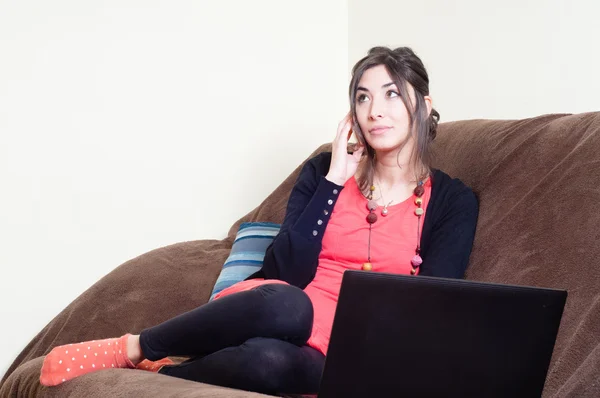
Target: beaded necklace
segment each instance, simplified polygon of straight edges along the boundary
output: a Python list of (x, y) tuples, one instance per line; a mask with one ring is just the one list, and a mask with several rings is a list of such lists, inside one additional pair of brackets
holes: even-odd
[[(411, 275), (415, 275), (423, 261), (420, 255), (420, 230), (421, 218), (424, 212), (422, 207), (423, 201), (422, 197), (425, 191), (424, 186), (424, 181), (422, 180), (417, 183), (417, 187), (413, 191), (415, 198), (415, 205), (417, 206), (414, 213), (417, 217), (417, 241), (415, 255), (411, 260)], [(363, 264), (362, 269), (365, 271), (371, 271), (372, 267), (370, 250), (371, 244), (371, 238), (372, 226), (378, 219), (377, 214), (375, 214), (375, 210), (379, 207), (377, 203), (373, 198), (373, 191), (375, 191), (375, 186), (371, 184), (368, 196), (367, 208), (369, 212), (366, 219), (369, 224), (368, 255), (368, 261)], [(381, 211), (382, 216), (385, 216), (389, 213), (387, 208), (391, 202), (389, 202)]]

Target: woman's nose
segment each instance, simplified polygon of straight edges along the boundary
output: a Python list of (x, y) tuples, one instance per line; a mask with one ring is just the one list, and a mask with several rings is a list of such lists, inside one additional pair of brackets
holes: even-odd
[(373, 101), (372, 99), (369, 117), (373, 120), (375, 120), (383, 117), (383, 110), (380, 104), (380, 101), (378, 101), (374, 99)]

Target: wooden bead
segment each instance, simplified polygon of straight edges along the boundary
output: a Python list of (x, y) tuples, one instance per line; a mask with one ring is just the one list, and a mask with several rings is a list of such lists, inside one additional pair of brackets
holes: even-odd
[(416, 210), (415, 208), (415, 213), (417, 216), (421, 216), (423, 213), (424, 212), (422, 208), (417, 208)]
[(418, 270), (414, 268), (412, 269), (411, 269), (410, 273), (412, 274), (410, 275), (415, 275), (417, 271)]
[(367, 219), (368, 223), (372, 224), (376, 222), (377, 220), (377, 215), (374, 213), (369, 213), (367, 217)]
[(362, 267), (362, 270), (367, 271), (371, 271), (372, 269), (372, 264), (369, 262), (365, 262)]
[(419, 206), (421, 206), (423, 201), (421, 197), (417, 197), (415, 200), (415, 204)]
[(414, 194), (419, 197), (420, 197), (424, 194), (425, 190), (424, 187), (419, 185), (414, 190)]

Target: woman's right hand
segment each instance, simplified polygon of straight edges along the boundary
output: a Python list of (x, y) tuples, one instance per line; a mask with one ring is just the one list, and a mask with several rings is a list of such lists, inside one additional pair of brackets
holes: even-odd
[(344, 119), (339, 123), (336, 136), (332, 144), (332, 157), (329, 171), (325, 178), (338, 185), (342, 186), (355, 174), (363, 152), (365, 148), (359, 143), (352, 154), (347, 154), (347, 146), (352, 125), (352, 117), (349, 112)]

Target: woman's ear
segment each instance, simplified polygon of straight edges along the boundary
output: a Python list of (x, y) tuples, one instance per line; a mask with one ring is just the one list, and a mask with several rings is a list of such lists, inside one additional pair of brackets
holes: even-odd
[(427, 107), (427, 111), (428, 117), (430, 116), (432, 109), (432, 100), (430, 96), (424, 96), (424, 99)]

